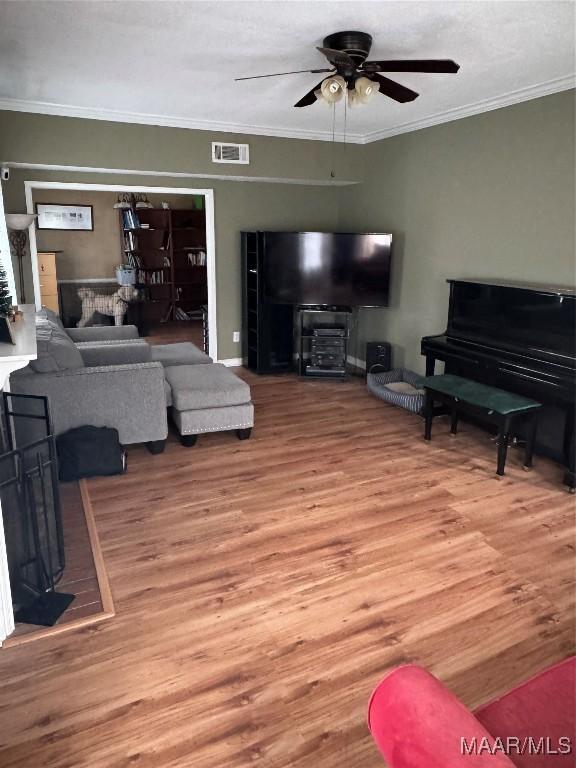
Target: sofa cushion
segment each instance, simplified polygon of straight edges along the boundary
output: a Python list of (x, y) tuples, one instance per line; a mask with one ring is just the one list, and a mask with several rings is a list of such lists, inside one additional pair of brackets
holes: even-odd
[(247, 384), (221, 364), (210, 365), (178, 365), (165, 368), (165, 375), (171, 387), (173, 408), (181, 411), (240, 405), (251, 402), (250, 388)]
[(43, 317), (36, 315), (37, 359), (30, 362), (30, 366), (36, 373), (46, 373), (85, 367), (82, 355), (68, 335), (53, 322)]
[(60, 317), (57, 313), (52, 310), (48, 308), (43, 306), (40, 310), (37, 311), (36, 316), (41, 319), (46, 320), (59, 328), (63, 331), (65, 330), (62, 321)]
[(182, 342), (160, 345), (151, 345), (151, 360), (155, 362), (161, 362), (166, 367), (180, 365), (207, 364), (213, 362), (211, 358), (190, 342)]

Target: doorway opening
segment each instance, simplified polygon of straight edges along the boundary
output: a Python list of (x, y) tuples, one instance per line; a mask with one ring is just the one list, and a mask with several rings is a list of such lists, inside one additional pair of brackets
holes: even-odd
[(55, 212), (80, 207), (90, 218), (85, 230), (46, 228), (47, 217), (39, 218), (29, 234), (35, 306), (47, 306), (60, 314), (65, 325), (89, 322), (114, 322), (114, 318), (103, 318), (97, 314), (95, 321), (83, 317), (84, 300), (109, 296), (123, 287), (128, 298), (124, 321), (138, 325), (142, 335), (152, 335), (175, 341), (188, 339), (217, 359), (216, 278), (213, 189), (201, 189), (32, 181), (25, 181), (27, 210), (31, 213), (45, 212), (56, 206)]

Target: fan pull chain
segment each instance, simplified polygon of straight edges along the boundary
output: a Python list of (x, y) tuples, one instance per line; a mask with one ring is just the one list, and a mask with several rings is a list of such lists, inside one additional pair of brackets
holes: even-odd
[(346, 150), (346, 146), (347, 124), (347, 94), (346, 92), (344, 99), (344, 134), (343, 132), (344, 149), (343, 151), (345, 155)]
[(332, 179), (335, 177), (335, 172), (334, 168), (335, 162), (334, 163), (335, 157), (335, 132), (336, 110), (336, 105), (334, 102), (332, 105), (333, 110), (332, 131), (332, 136), (331, 159), (331, 165), (332, 167), (330, 175)]

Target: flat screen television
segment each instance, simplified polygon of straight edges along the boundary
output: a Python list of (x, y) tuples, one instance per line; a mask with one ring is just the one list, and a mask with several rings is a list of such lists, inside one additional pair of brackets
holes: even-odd
[(272, 302), (289, 304), (345, 306), (388, 306), (389, 293), (392, 234), (379, 233), (360, 234), (346, 233), (299, 232), (266, 232), (263, 265), (265, 297)]

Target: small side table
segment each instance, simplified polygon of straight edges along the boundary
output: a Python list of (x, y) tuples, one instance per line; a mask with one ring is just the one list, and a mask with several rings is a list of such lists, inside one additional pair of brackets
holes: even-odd
[[(424, 406), (425, 426), (424, 438), (431, 441), (432, 422), (435, 415), (447, 412), (451, 414), (451, 433), (457, 434), (458, 420), (460, 413), (467, 413), (489, 423), (495, 424), (498, 429), (498, 445), (497, 476), (504, 475), (507, 452), (510, 436), (520, 421), (528, 422), (528, 433), (524, 464), (524, 469), (532, 468), (534, 447), (539, 413), (542, 406), (538, 402), (522, 396), (453, 375), (445, 375), (426, 377), (422, 383), (426, 393)], [(435, 409), (435, 402), (441, 403), (443, 407)]]

